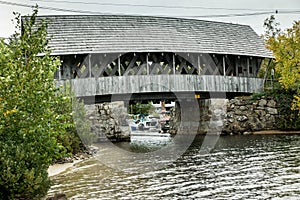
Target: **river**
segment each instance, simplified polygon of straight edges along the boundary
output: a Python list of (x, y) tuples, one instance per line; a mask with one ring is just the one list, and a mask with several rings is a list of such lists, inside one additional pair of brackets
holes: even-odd
[(143, 138), (114, 145), (104, 143), (98, 144), (99, 151), (96, 157), (80, 163), (61, 174), (53, 177), (53, 185), (49, 191), (49, 195), (60, 192), (65, 193), (69, 199), (300, 199), (300, 135), (245, 135), (241, 136), (223, 136), (218, 138), (217, 142), (210, 151), (202, 152), (204, 137), (198, 136), (184, 153), (178, 157), (174, 156), (166, 157), (158, 150), (171, 146), (178, 148), (173, 140), (167, 137), (148, 140)]

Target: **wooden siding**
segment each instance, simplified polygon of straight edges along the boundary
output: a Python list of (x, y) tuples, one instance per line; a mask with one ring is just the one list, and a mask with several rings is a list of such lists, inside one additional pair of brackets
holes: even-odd
[(71, 87), (74, 89), (76, 97), (115, 94), (147, 93), (156, 92), (231, 92), (252, 93), (261, 91), (263, 87), (263, 79), (243, 77), (222, 76), (204, 75), (200, 76), (196, 75), (142, 75), (138, 76), (122, 76), (94, 78), (75, 79), (62, 81), (58, 81), (58, 85), (62, 85), (71, 80)]

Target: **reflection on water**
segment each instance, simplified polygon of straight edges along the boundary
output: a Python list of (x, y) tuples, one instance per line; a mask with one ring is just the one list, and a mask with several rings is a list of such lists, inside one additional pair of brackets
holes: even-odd
[[(248, 136), (230, 136), (220, 137), (214, 149), (209, 153), (204, 154), (199, 152), (204, 137), (197, 137), (188, 150), (175, 161), (169, 162), (161, 169), (151, 169), (144, 173), (137, 173), (137, 165), (148, 166), (147, 160), (134, 162), (135, 157), (125, 156), (121, 162), (129, 162), (125, 171), (119, 171), (105, 165), (96, 158), (83, 162), (64, 173), (54, 177), (54, 184), (49, 193), (65, 192), (70, 199), (192, 199), (299, 199), (300, 195), (300, 135), (250, 135)], [(166, 146), (176, 145), (174, 141), (165, 139), (165, 141), (154, 142), (150, 139), (149, 145), (143, 142), (121, 143), (117, 146), (125, 151), (144, 152), (152, 151), (152, 146), (155, 150), (159, 145)], [(99, 144), (99, 154), (108, 154), (110, 158), (121, 156), (112, 150), (112, 145)], [(158, 157), (156, 162), (165, 162)], [(122, 163), (114, 162), (116, 166)]]
[(169, 145), (171, 145), (173, 141), (169, 134), (164, 134), (147, 132), (140, 131), (142, 132), (135, 131), (135, 136), (133, 133), (131, 136), (131, 141), (129, 144), (128, 142), (116, 143), (115, 145), (123, 149), (131, 152), (142, 153), (152, 152), (168, 146)]

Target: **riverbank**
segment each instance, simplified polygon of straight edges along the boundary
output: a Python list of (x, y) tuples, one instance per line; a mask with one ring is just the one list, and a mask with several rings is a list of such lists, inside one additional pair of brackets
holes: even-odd
[(72, 167), (76, 164), (86, 159), (79, 159), (81, 160), (76, 160), (72, 162), (68, 163), (59, 164), (55, 164), (51, 165), (48, 169), (48, 176), (51, 177), (52, 177), (61, 173), (65, 171), (71, 167)]
[(283, 134), (281, 135), (290, 134), (300, 134), (300, 130), (294, 131), (290, 131), (274, 130), (264, 130), (262, 131), (256, 131), (252, 133), (255, 135), (276, 135)]
[(65, 171), (69, 168), (72, 167), (78, 163), (79, 163), (94, 156), (97, 152), (98, 151), (98, 147), (93, 146), (89, 146), (88, 149), (75, 155), (61, 159), (52, 165), (49, 166), (48, 171), (48, 176), (51, 177), (59, 174)]

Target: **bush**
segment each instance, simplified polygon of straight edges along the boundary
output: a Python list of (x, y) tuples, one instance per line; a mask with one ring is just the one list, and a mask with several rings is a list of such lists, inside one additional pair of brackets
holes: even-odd
[[(45, 22), (36, 23), (37, 9), (34, 9), (32, 16), (25, 19), (22, 28), (22, 34), (16, 33), (7, 44), (0, 40), (0, 83), (0, 173), (0, 199), (39, 199), (45, 195), (50, 186), (50, 181), (48, 177), (47, 170), (53, 159), (61, 157), (66, 150), (56, 139), (62, 135), (66, 134), (66, 130), (73, 125), (64, 119), (67, 119), (69, 114), (59, 113), (55, 107), (60, 101), (64, 101), (63, 97), (53, 83), (54, 83), (54, 73), (60, 64), (59, 59), (51, 56), (47, 46), (46, 32), (47, 26)], [(21, 31), (20, 19), (20, 15), (17, 18), (17, 27)], [(43, 52), (43, 57), (37, 55)]]

